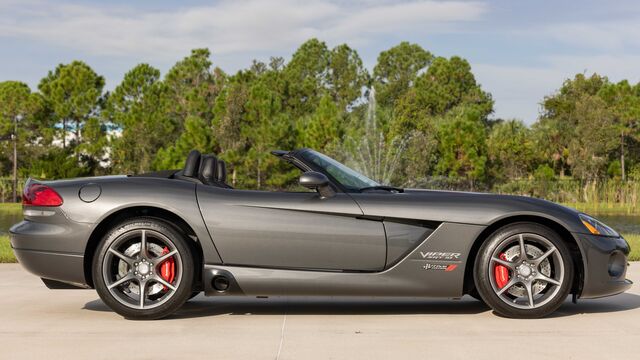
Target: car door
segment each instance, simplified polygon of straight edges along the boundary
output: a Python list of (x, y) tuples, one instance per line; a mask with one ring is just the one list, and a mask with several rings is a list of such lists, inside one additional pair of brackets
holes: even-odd
[(386, 257), (386, 240), (382, 222), (362, 219), (362, 210), (348, 194), (338, 192), (334, 197), (322, 199), (314, 192), (276, 192), (226, 189), (203, 185), (197, 185), (198, 201), (204, 220), (224, 264), (266, 267), (327, 270), (374, 271), (384, 269)]

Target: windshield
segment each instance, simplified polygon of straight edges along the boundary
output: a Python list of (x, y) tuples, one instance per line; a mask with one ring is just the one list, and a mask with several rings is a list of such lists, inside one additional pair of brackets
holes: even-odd
[(370, 179), (354, 170), (331, 158), (325, 155), (312, 150), (305, 150), (299, 155), (307, 162), (311, 163), (318, 167), (326, 174), (328, 174), (343, 186), (350, 190), (358, 190), (370, 187), (380, 186), (380, 184)]

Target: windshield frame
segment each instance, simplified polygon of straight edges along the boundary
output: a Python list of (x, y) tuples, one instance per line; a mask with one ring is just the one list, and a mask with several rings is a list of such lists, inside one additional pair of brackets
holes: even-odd
[[(375, 181), (343, 164), (327, 155), (308, 148), (304, 148), (295, 151), (291, 153), (291, 156), (298, 160), (311, 170), (319, 172), (327, 176), (332, 184), (341, 191), (347, 193), (359, 193), (362, 188), (382, 185)], [(370, 181), (371, 183), (366, 186), (360, 187), (353, 187), (341, 182), (326, 169), (305, 157), (308, 153), (317, 154), (336, 164), (334, 166), (342, 171), (348, 176), (357, 178), (361, 180), (365, 179)]]

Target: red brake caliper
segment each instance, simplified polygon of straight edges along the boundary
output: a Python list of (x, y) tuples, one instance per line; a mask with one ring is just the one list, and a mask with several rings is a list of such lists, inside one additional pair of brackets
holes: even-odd
[[(173, 257), (169, 258), (160, 264), (160, 274), (163, 279), (169, 283), (172, 283), (175, 277), (175, 261)], [(169, 253), (168, 247), (164, 247), (162, 255)], [(165, 286), (163, 286), (164, 291), (167, 291), (169, 289)]]
[[(497, 264), (494, 270), (494, 274), (497, 286), (501, 289), (509, 282), (509, 271), (507, 267), (503, 265), (499, 264)], [(499, 258), (503, 260), (507, 260), (506, 256), (503, 252), (499, 256)]]

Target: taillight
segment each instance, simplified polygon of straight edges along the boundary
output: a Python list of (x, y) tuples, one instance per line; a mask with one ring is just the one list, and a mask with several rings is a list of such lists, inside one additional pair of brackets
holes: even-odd
[(45, 185), (35, 183), (37, 184), (31, 184), (26, 187), (23, 194), (22, 204), (25, 205), (35, 206), (54, 207), (62, 205), (63, 201), (60, 195), (54, 190), (52, 188)]

